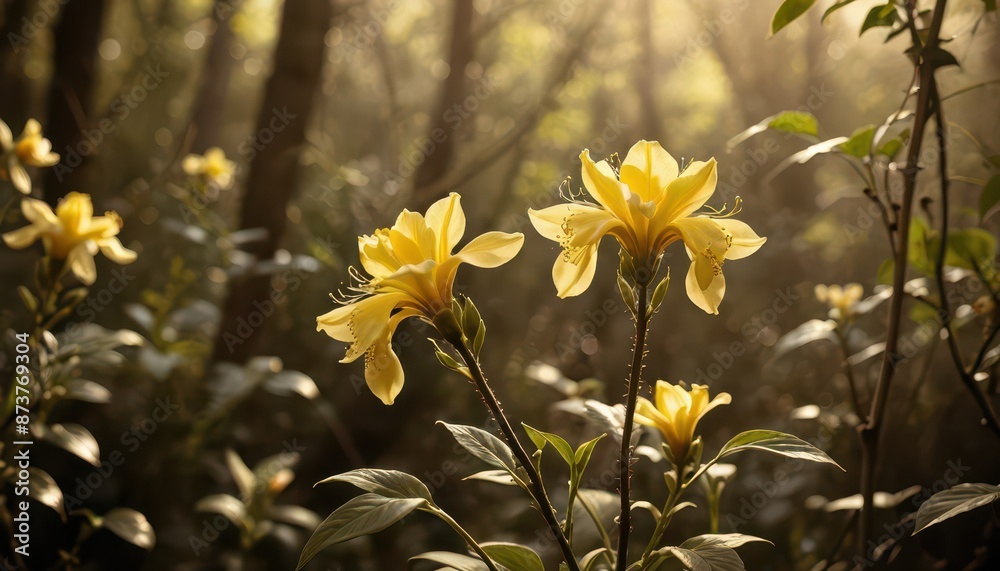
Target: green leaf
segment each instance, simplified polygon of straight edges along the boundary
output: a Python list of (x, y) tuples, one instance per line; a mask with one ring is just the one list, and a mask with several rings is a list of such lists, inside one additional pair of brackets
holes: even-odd
[(232, 476), (240, 492), (241, 498), (245, 501), (252, 497), (256, 488), (257, 481), (253, 472), (236, 452), (231, 449), (227, 449), (225, 453), (226, 462)]
[(894, 258), (886, 258), (880, 265), (877, 271), (877, 284), (891, 285), (893, 283), (895, 263)]
[(606, 548), (599, 548), (585, 554), (580, 561), (580, 566), (582, 571), (592, 571), (599, 558), (603, 556), (606, 552), (610, 554)]
[(827, 9), (824, 13), (821, 18), (821, 23), (824, 23), (826, 19), (836, 11), (854, 2), (856, 0), (841, 0)]
[(778, 454), (788, 457), (823, 463), (831, 463), (842, 470), (844, 469), (824, 452), (817, 448), (793, 435), (771, 430), (752, 430), (741, 433), (730, 440), (719, 452), (717, 459), (745, 450), (761, 450)]
[(921, 217), (913, 217), (910, 228), (908, 258), (911, 266), (927, 275), (933, 275), (935, 271), (935, 261), (939, 247), (939, 240), (927, 221)]
[(300, 569), (304, 566), (323, 549), (348, 540), (382, 531), (397, 522), (416, 509), (427, 504), (427, 500), (420, 498), (393, 498), (371, 493), (366, 493), (352, 499), (333, 512), (328, 518), (319, 525), (304, 547), (296, 569)]
[(499, 469), (501, 470), (487, 470), (479, 472), (463, 478), (463, 480), (473, 480), (484, 481), (504, 485), (514, 486), (517, 485), (508, 470)]
[(950, 266), (968, 269), (982, 268), (991, 264), (996, 254), (996, 237), (991, 233), (980, 228), (966, 228), (949, 232), (945, 263)]
[(695, 550), (713, 547), (723, 547), (736, 548), (751, 542), (761, 542), (773, 545), (769, 540), (754, 536), (736, 533), (729, 534), (706, 534), (697, 536), (684, 541), (680, 546), (685, 548)]
[(82, 426), (73, 423), (45, 425), (40, 423), (32, 424), (32, 431), (40, 440), (44, 440), (73, 454), (95, 466), (100, 466), (100, 452), (98, 442), (90, 432)]
[(791, 330), (779, 339), (773, 350), (775, 359), (814, 341), (824, 340), (837, 341), (835, 332), (836, 322), (829, 320), (812, 319)]
[(961, 66), (953, 54), (942, 48), (938, 47), (932, 48), (926, 48), (921, 51), (921, 57), (930, 63), (932, 68), (936, 69), (949, 66)]
[(897, 137), (897, 138), (890, 139), (881, 144), (876, 151), (877, 154), (885, 156), (891, 160), (893, 160), (896, 156), (903, 148), (905, 143), (902, 139)]
[(464, 425), (454, 425), (439, 421), (437, 422), (448, 429), (456, 440), (462, 447), (487, 464), (504, 469), (513, 474), (517, 464), (512, 452), (508, 445), (495, 436), (481, 429)]
[(546, 443), (550, 444), (555, 448), (566, 464), (572, 468), (576, 465), (575, 458), (575, 453), (571, 445), (564, 439), (558, 435), (537, 430), (522, 422), (522, 425), (528, 433), (532, 440), (540, 450), (544, 449)]
[(849, 155), (859, 158), (863, 158), (870, 155), (876, 128), (873, 124), (865, 127), (861, 127), (855, 130), (848, 140), (840, 145), (840, 150)]
[(34, 296), (28, 288), (22, 285), (17, 286), (17, 290), (25, 306), (31, 314), (32, 313), (36, 312), (40, 303), (35, 296)]
[(143, 549), (150, 550), (155, 546), (155, 534), (153, 528), (143, 514), (129, 508), (115, 508), (104, 514), (102, 526), (125, 540)]
[[(818, 122), (815, 116), (808, 112), (796, 111), (785, 111), (773, 117), (768, 123), (768, 127), (779, 131), (805, 135), (818, 136)], [(791, 0), (786, 0), (786, 3)]]
[(102, 385), (93, 381), (76, 378), (66, 382), (64, 386), (66, 390), (65, 398), (70, 399), (93, 403), (106, 403), (112, 401), (112, 393)]
[(448, 552), (438, 551), (421, 554), (410, 558), (410, 562), (417, 560), (422, 560), (445, 565), (445, 569), (457, 571), (487, 571), (487, 566), (479, 559), (464, 555)]
[(249, 530), (252, 523), (246, 512), (246, 506), (242, 501), (235, 497), (228, 494), (215, 494), (204, 497), (195, 504), (195, 511), (219, 514), (225, 517), (231, 522), (244, 530)]
[(490, 559), (513, 571), (545, 571), (541, 558), (531, 549), (521, 545), (510, 543), (492, 542), (494, 543), (482, 543), (481, 546)]
[(415, 477), (407, 473), (394, 470), (372, 469), (355, 469), (346, 473), (330, 477), (319, 482), (317, 484), (332, 482), (343, 482), (351, 484), (366, 491), (386, 498), (407, 499), (424, 499), (433, 505), (430, 493), (425, 484)]
[(815, 0), (785, 0), (774, 15), (771, 24), (771, 30), (772, 36), (806, 12), (815, 2)]
[(895, 7), (891, 1), (883, 5), (876, 6), (870, 10), (862, 25), (859, 35), (863, 35), (866, 31), (875, 27), (881, 27), (892, 26), (895, 22), (897, 18)]
[(597, 443), (607, 435), (602, 433), (601, 435), (580, 445), (577, 449), (574, 456), (574, 460), (578, 470), (582, 474), (590, 460)]
[(678, 547), (667, 547), (657, 552), (663, 555), (672, 555), (686, 568), (692, 571), (745, 571), (744, 564), (736, 552), (732, 549), (724, 547), (709, 548), (700, 551), (696, 551)]
[(658, 311), (664, 299), (670, 284), (670, 269), (668, 267), (666, 276), (657, 284), (652, 294), (650, 304), (650, 310), (654, 313)]
[(810, 146), (789, 156), (776, 166), (766, 177), (767, 181), (773, 180), (776, 176), (791, 166), (797, 164), (804, 164), (816, 156), (822, 154), (828, 153), (832, 151), (839, 145), (847, 141), (848, 137), (837, 137)]
[(61, 519), (65, 522), (67, 517), (64, 506), (64, 496), (59, 486), (48, 473), (33, 466), (28, 468), (29, 472), (31, 476), (28, 483), (29, 495), (34, 501), (49, 507), (54, 510), (60, 515)]
[(976, 508), (988, 505), (1000, 498), (1000, 486), (977, 483), (964, 483), (935, 494), (921, 505), (917, 511), (914, 535), (926, 528)]
[(1000, 174), (993, 176), (983, 187), (980, 193), (979, 204), (979, 211), (981, 218), (985, 219), (994, 208), (1000, 200)]

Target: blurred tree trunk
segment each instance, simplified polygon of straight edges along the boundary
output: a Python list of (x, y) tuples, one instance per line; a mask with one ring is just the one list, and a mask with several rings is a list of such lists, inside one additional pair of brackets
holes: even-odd
[[(251, 159), (241, 211), (240, 229), (265, 228), (268, 234), (263, 240), (247, 245), (245, 249), (260, 261), (272, 258), (284, 235), (287, 222), (286, 209), (295, 192), (299, 178), (299, 155), (304, 144), (307, 125), (321, 79), (326, 53), (325, 37), (333, 14), (330, 0), (285, 0), (279, 38), (274, 57), (274, 70), (267, 83), (254, 137), (256, 154)], [(254, 354), (260, 339), (260, 331), (252, 330), (249, 335), (239, 335), (239, 321), (257, 310), (255, 304), (270, 303), (271, 275), (252, 275), (233, 284), (226, 300), (212, 359), (242, 363)], [(264, 132), (274, 137), (268, 144), (262, 144)]]
[[(467, 65), (473, 61), (475, 46), (473, 34), (473, 24), (474, 12), (472, 0), (454, 0), (448, 61), (450, 72), (443, 85), (427, 136), (435, 145), (416, 172), (414, 178), (414, 189), (423, 189), (444, 176), (452, 162), (455, 152), (456, 145), (454, 129), (451, 124), (455, 119), (453, 108), (460, 106), (469, 93), (469, 81), (465, 73)], [(437, 196), (428, 196), (418, 192), (411, 201), (416, 205), (427, 206)], [(465, 120), (465, 112), (460, 116)]]
[(199, 89), (192, 108), (190, 128), (194, 131), (191, 150), (196, 153), (202, 153), (208, 148), (217, 145), (222, 127), (224, 106), (232, 72), (234, 60), (230, 53), (234, 36), (229, 21), (232, 11), (231, 0), (216, 0), (212, 9), (212, 18), (215, 30), (209, 41), (209, 46), (201, 76)]
[(657, 62), (653, 38), (652, 25), (655, 7), (652, 0), (640, 0), (636, 5), (639, 28), (639, 40), (641, 44), (641, 53), (639, 65), (634, 66), (636, 84), (640, 101), (642, 122), (637, 133), (640, 138), (658, 141), (663, 145), (668, 144), (663, 139), (662, 124), (655, 97), (655, 89), (657, 74)]
[[(52, 142), (54, 151), (61, 155), (61, 168), (45, 169), (44, 197), (46, 201), (53, 205), (70, 191), (82, 170), (80, 166), (88, 158), (82, 154), (78, 155), (77, 147), (84, 137), (83, 129), (89, 126), (89, 115), (92, 111), (93, 93), (96, 83), (95, 66), (105, 10), (105, 0), (71, 0), (64, 5), (54, 32), (53, 74), (48, 97), (48, 111), (46, 121), (46, 135)], [(74, 149), (73, 153), (67, 153), (67, 147)]]
[(27, 80), (24, 74), (22, 56), (29, 40), (23, 36), (23, 18), (27, 16), (30, 0), (8, 0), (3, 3), (3, 8), (0, 47), (0, 83), (3, 87), (0, 91), (0, 116), (10, 127), (16, 136), (31, 112), (28, 108)]

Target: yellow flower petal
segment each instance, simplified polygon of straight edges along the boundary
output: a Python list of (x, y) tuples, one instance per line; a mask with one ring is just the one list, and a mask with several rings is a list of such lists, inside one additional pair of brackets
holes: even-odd
[(133, 251), (125, 248), (117, 238), (111, 237), (102, 240), (97, 243), (101, 251), (107, 258), (116, 263), (121, 265), (130, 264), (137, 259), (137, 254)]
[(596, 201), (624, 222), (632, 222), (627, 202), (628, 188), (618, 180), (606, 160), (596, 164), (590, 157), (589, 150), (585, 149), (580, 156), (582, 164), (582, 179), (586, 189)]
[(731, 237), (730, 246), (725, 256), (728, 259), (742, 259), (754, 253), (766, 242), (766, 238), (758, 236), (750, 227), (749, 225), (741, 221), (730, 218), (730, 219), (719, 220), (719, 224)]
[(33, 225), (29, 225), (19, 229), (8, 232), (3, 235), (3, 240), (6, 245), (13, 249), (22, 249), (26, 248), (36, 241), (40, 237), (40, 232), (39, 228)]
[(70, 250), (67, 256), (66, 261), (72, 272), (84, 285), (92, 285), (96, 280), (97, 275), (95, 262), (92, 253), (85, 242), (76, 246)]
[(657, 200), (670, 182), (677, 178), (678, 172), (678, 165), (675, 159), (661, 147), (658, 142), (641, 140), (630, 149), (621, 168), (621, 180), (629, 187), (630, 191), (639, 195), (643, 201)]
[(401, 363), (391, 347), (391, 339), (394, 328), (386, 327), (385, 332), (373, 344), (365, 364), (365, 376), (368, 387), (385, 405), (392, 405), (402, 388), (404, 383), (404, 375)]
[(482, 234), (468, 243), (450, 260), (446, 264), (452, 260), (457, 260), (461, 263), (468, 263), (479, 268), (495, 268), (508, 262), (516, 256), (523, 245), (524, 237), (522, 233), (509, 233), (495, 231)]
[(21, 202), (21, 206), (22, 212), (26, 219), (33, 224), (42, 227), (46, 229), (58, 226), (60, 222), (58, 218), (46, 202), (32, 198), (24, 198)]
[(466, 217), (460, 202), (460, 196), (456, 193), (450, 193), (448, 197), (439, 200), (429, 207), (425, 217), (427, 225), (435, 232), (438, 243), (438, 247), (436, 260), (441, 262), (452, 252), (464, 235), (466, 224)]
[(726, 258), (729, 245), (729, 236), (718, 220), (706, 217), (690, 217), (677, 220), (672, 225), (680, 234), (694, 263), (698, 284), (702, 290), (706, 289), (712, 281), (714, 277), (721, 274), (723, 264)]
[(552, 275), (553, 281), (557, 289), (557, 295), (561, 298), (572, 297), (583, 293), (590, 286), (596, 271), (598, 245), (582, 247), (572, 255), (565, 254), (558, 256), (553, 266)]
[(30, 194), (31, 190), (31, 180), (26, 170), (15, 160), (11, 160), (9, 167), (9, 174), (12, 185), (20, 192), (23, 194)]
[(688, 166), (680, 177), (671, 182), (666, 189), (664, 198), (658, 205), (656, 217), (669, 221), (689, 216), (703, 206), (715, 191), (717, 182), (717, 166), (714, 158), (706, 162), (697, 161)]
[(93, 215), (93, 206), (89, 195), (76, 192), (70, 192), (65, 198), (61, 200), (56, 209), (56, 214), (59, 219), (60, 223), (64, 228), (68, 228), (76, 230), (78, 234), (81, 234), (89, 229)]
[(711, 314), (718, 314), (718, 308), (721, 303), (725, 293), (726, 286), (724, 274), (720, 274), (714, 277), (706, 289), (702, 289), (699, 284), (696, 274), (696, 263), (693, 261), (689, 268), (685, 281), (686, 291), (690, 300), (698, 307)]

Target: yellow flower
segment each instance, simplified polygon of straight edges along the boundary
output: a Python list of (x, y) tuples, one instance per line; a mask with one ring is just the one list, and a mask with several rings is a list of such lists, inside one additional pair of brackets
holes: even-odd
[(675, 459), (680, 463), (685, 459), (688, 449), (693, 440), (697, 423), (708, 412), (714, 408), (731, 402), (731, 396), (727, 393), (721, 393), (709, 401), (708, 386), (693, 384), (690, 391), (679, 385), (674, 385), (661, 380), (656, 382), (655, 397), (655, 404), (642, 397), (638, 398), (635, 421), (641, 424), (659, 429), (666, 440)]
[(10, 247), (16, 249), (26, 248), (40, 238), (43, 242), (48, 255), (57, 260), (65, 260), (70, 270), (85, 284), (90, 285), (96, 280), (96, 269), (94, 258), (99, 249), (106, 257), (119, 264), (130, 264), (137, 258), (136, 253), (123, 247), (117, 236), (122, 225), (121, 219), (116, 212), (107, 212), (105, 216), (94, 217), (90, 195), (71, 191), (58, 205), (55, 212), (43, 201), (30, 198), (21, 199), (21, 208), (24, 216), (31, 224), (3, 235), (3, 241)]
[(41, 167), (49, 167), (55, 165), (59, 160), (59, 154), (52, 152), (52, 143), (43, 137), (40, 123), (34, 119), (29, 119), (26, 123), (22, 134), (15, 140), (7, 124), (0, 120), (0, 154), (2, 158), (0, 165), (0, 175), (11, 180), (14, 187), (23, 194), (31, 194), (31, 179), (24, 167), (28, 166)]
[(205, 151), (204, 155), (188, 154), (182, 161), (182, 170), (190, 176), (201, 177), (223, 190), (230, 188), (233, 184), (236, 165), (233, 161), (228, 160), (223, 150), (218, 147), (212, 147)]
[(828, 305), (830, 318), (839, 321), (848, 319), (854, 316), (856, 306), (863, 296), (864, 291), (862, 285), (857, 283), (851, 283), (843, 286), (835, 284), (831, 285), (817, 284), (814, 289), (817, 300)]
[(726, 289), (722, 269), (725, 260), (743, 258), (755, 252), (764, 242), (747, 224), (730, 218), (738, 209), (727, 215), (716, 211), (698, 212), (715, 191), (717, 179), (716, 161), (693, 162), (681, 173), (676, 162), (657, 142), (639, 141), (630, 150), (618, 174), (606, 160), (595, 164), (586, 149), (581, 153), (583, 185), (597, 203), (573, 200), (568, 204), (528, 211), (531, 221), (541, 235), (560, 244), (563, 251), (553, 267), (552, 276), (560, 297), (577, 296), (589, 287), (595, 273), (599, 241), (609, 233), (638, 264), (647, 264), (662, 254), (667, 246), (680, 239), (684, 244), (691, 262), (686, 281), (686, 290), (691, 300), (708, 313), (716, 314)]
[(462, 262), (484, 268), (498, 267), (512, 259), (522, 247), (523, 235), (518, 233), (489, 232), (475, 238), (455, 254), (451, 253), (465, 232), (465, 217), (458, 194), (454, 193), (430, 206), (425, 215), (404, 210), (391, 228), (377, 230), (373, 235), (359, 237), (360, 262), (370, 278), (352, 269), (352, 298), (343, 300), (343, 306), (317, 318), (317, 329), (340, 341), (351, 343), (342, 362), (348, 363), (365, 354), (365, 374), (369, 389), (386, 404), (392, 404), (402, 387), (404, 378), (400, 363), (391, 346), (392, 336), (399, 323), (408, 317), (417, 317), (433, 324), (433, 318), (441, 311), (452, 307), (452, 287), (458, 267)]

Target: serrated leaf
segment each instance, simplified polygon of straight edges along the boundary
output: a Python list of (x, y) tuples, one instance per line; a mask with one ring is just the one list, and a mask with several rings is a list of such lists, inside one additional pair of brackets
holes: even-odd
[(527, 547), (511, 543), (493, 542), (491, 543), (482, 543), (481, 546), (489, 558), (512, 571), (545, 571), (541, 558), (534, 551)]
[(771, 35), (775, 34), (780, 30), (792, 22), (806, 12), (815, 2), (815, 0), (785, 0), (778, 9), (772, 18), (771, 27)]
[(387, 497), (373, 493), (366, 493), (352, 499), (340, 507), (321, 523), (307, 542), (303, 549), (296, 569), (300, 569), (304, 566), (322, 550), (328, 547), (354, 538), (379, 532), (394, 524), (419, 507), (426, 505), (427, 500), (420, 498), (399, 498)]
[(869, 156), (874, 138), (876, 128), (873, 124), (865, 127), (861, 127), (854, 131), (848, 140), (843, 143), (839, 146), (840, 150), (846, 154), (859, 158), (863, 158)]
[(155, 534), (151, 525), (143, 514), (129, 508), (115, 508), (103, 515), (103, 527), (129, 542), (143, 549), (152, 550), (155, 545)]
[(746, 450), (760, 450), (774, 453), (789, 457), (816, 462), (833, 464), (842, 470), (844, 469), (823, 451), (793, 435), (771, 430), (750, 430), (737, 435), (724, 445), (716, 457), (720, 459), (731, 454)]
[(481, 460), (492, 466), (504, 469), (514, 474), (517, 463), (509, 446), (497, 437), (481, 429), (464, 425), (454, 425), (439, 421), (437, 422), (449, 430), (458, 443), (465, 449)]
[(810, 113), (802, 111), (785, 111), (774, 116), (768, 123), (768, 127), (780, 131), (795, 134), (818, 136), (818, 121), (815, 116)]
[(964, 483), (935, 494), (921, 505), (917, 511), (914, 535), (930, 526), (935, 525), (946, 520), (979, 507), (988, 505), (1000, 499), (1000, 486), (978, 483)]
[(433, 505), (430, 492), (424, 483), (412, 475), (400, 471), (364, 468), (355, 470), (327, 478), (316, 484), (331, 482), (345, 482), (371, 493), (387, 498), (404, 499), (423, 499)]

